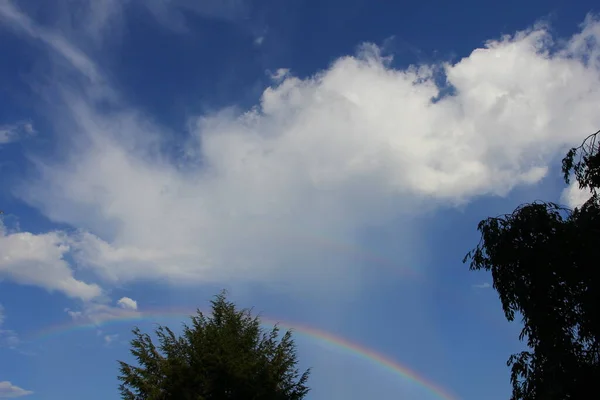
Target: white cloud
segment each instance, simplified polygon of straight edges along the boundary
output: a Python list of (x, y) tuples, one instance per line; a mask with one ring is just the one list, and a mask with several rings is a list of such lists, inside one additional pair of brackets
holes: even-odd
[(187, 21), (187, 17), (191, 14), (196, 14), (204, 18), (221, 20), (242, 25), (253, 24), (249, 17), (250, 7), (250, 3), (244, 0), (205, 0), (201, 1), (191, 0), (172, 0), (168, 1), (160, 0), (140, 0), (131, 2), (145, 8), (155, 19), (160, 24), (179, 33), (189, 32), (189, 27)]
[(78, 280), (73, 276), (73, 272), (64, 257), (70, 250), (68, 237), (60, 232), (50, 232), (38, 235), (27, 232), (8, 233), (0, 220), (0, 277), (5, 277), (17, 283), (42, 287), (50, 291), (59, 291), (71, 297), (89, 300), (100, 295), (101, 291), (100, 287), (94, 284), (89, 284)]
[(205, 0), (200, 2), (193, 0), (174, 0), (172, 4), (184, 10), (188, 10), (203, 16), (218, 19), (233, 21), (249, 17), (250, 3), (245, 0)]
[[(100, 42), (107, 34), (111, 34), (115, 29), (119, 29), (122, 22), (123, 11), (129, 0), (80, 0), (87, 9), (82, 19), (84, 31), (96, 42)], [(72, 7), (72, 2), (68, 5)]]
[[(600, 78), (599, 45), (600, 23), (589, 17), (579, 33), (550, 53), (551, 35), (543, 26), (489, 43), (458, 62), (442, 66), (456, 94), (431, 102), (441, 92), (434, 79), (437, 64), (396, 70), (374, 45), (365, 45), (356, 56), (340, 58), (331, 67), (303, 80), (280, 71), (277, 83), (265, 90), (258, 106), (239, 117), (226, 112), (195, 118), (187, 145), (188, 158), (175, 161), (159, 153), (165, 134), (136, 110), (115, 102), (113, 114), (97, 109), (85, 93), (70, 92), (61, 97), (67, 113), (55, 116), (62, 125), (70, 120), (77, 137), (64, 162), (35, 160), (41, 179), (25, 182), (18, 194), (53, 220), (87, 228), (68, 238), (75, 259), (107, 281), (124, 281), (149, 278), (181, 283), (242, 280), (324, 281), (328, 286), (335, 283), (334, 274), (344, 271), (344, 283), (360, 276), (353, 276), (350, 263), (333, 260), (327, 249), (308, 248), (306, 238), (324, 237), (353, 246), (363, 227), (384, 223), (402, 215), (414, 215), (442, 204), (459, 204), (481, 195), (505, 195), (516, 186), (537, 184), (546, 174), (551, 160), (599, 126)], [(62, 55), (64, 49), (42, 39)], [(407, 232), (418, 228), (406, 223)], [(88, 68), (77, 68), (88, 77)]]
[(0, 145), (5, 144), (16, 141), (24, 136), (29, 135), (34, 135), (35, 131), (32, 124), (28, 122), (21, 121), (13, 124), (7, 125), (0, 125)]
[(10, 27), (19, 33), (23, 33), (32, 38), (37, 39), (45, 43), (58, 54), (66, 60), (92, 83), (99, 84), (104, 78), (99, 74), (97, 66), (89, 58), (84, 52), (74, 46), (62, 36), (53, 31), (48, 30), (39, 26), (30, 18), (8, 0), (0, 0), (0, 23), (3, 22)]
[(6, 347), (14, 349), (20, 343), (20, 339), (18, 335), (15, 331), (11, 330), (3, 329), (3, 324), (5, 320), (5, 315), (4, 308), (0, 303), (0, 347)]
[(124, 298), (119, 299), (117, 303), (117, 305), (124, 309), (133, 310), (137, 310), (137, 301), (127, 297), (122, 297)]
[(290, 77), (290, 70), (286, 68), (278, 68), (274, 73), (270, 73), (270, 77), (275, 84), (279, 84), (283, 82), (285, 78)]
[(11, 349), (16, 349), (21, 342), (20, 336), (14, 330), (6, 329), (0, 329), (0, 347), (5, 347)]
[[(84, 303), (81, 310), (76, 311), (69, 309), (65, 309), (65, 312), (74, 320), (85, 323), (89, 323), (98, 325), (107, 321), (125, 318), (134, 318), (143, 315), (137, 311), (137, 302), (128, 298), (123, 298), (118, 301), (116, 306), (112, 306), (102, 301), (107, 299), (101, 299)], [(131, 300), (123, 302), (122, 299), (126, 299)], [(135, 308), (129, 308), (134, 305), (135, 305)], [(128, 306), (123, 306), (124, 302)]]
[(117, 334), (113, 334), (109, 335), (105, 335), (104, 337), (104, 341), (107, 346), (114, 342), (114, 341), (118, 339), (119, 335)]
[(73, 311), (67, 308), (64, 311), (73, 319), (79, 319), (83, 317), (83, 312), (79, 311)]
[(16, 398), (25, 396), (33, 394), (33, 392), (29, 390), (25, 390), (19, 387), (14, 385), (8, 381), (0, 381), (0, 398)]
[(492, 287), (492, 285), (487, 282), (484, 282), (480, 284), (475, 284), (473, 286), (472, 284), (473, 288), (482, 289), (486, 289)]
[(580, 207), (591, 197), (592, 193), (587, 188), (582, 190), (576, 180), (572, 180), (568, 187), (564, 189), (561, 195), (561, 202), (565, 203), (569, 208), (573, 209), (577, 207)]

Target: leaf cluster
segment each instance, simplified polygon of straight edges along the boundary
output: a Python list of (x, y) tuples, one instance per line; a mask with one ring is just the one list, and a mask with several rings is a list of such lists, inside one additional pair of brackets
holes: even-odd
[(519, 339), (526, 340), (529, 350), (511, 356), (507, 364), (511, 366), (512, 400), (557, 400), (586, 398), (595, 391), (595, 385), (600, 378), (600, 278), (597, 251), (600, 240), (600, 204), (598, 194), (600, 183), (600, 154), (596, 138), (600, 131), (587, 138), (580, 147), (571, 149), (563, 160), (563, 173), (567, 184), (572, 172), (581, 188), (591, 192), (591, 197), (582, 207), (572, 210), (554, 203), (538, 201), (520, 206), (511, 214), (488, 218), (477, 225), (482, 237), (479, 244), (465, 256), (464, 262), (470, 261), (470, 269), (491, 271), (494, 289), (498, 292), (506, 318), (512, 322), (517, 314), (522, 317), (523, 327)]
[(184, 324), (182, 334), (178, 337), (169, 327), (159, 326), (155, 332), (159, 342), (155, 345), (151, 337), (137, 328), (133, 330), (134, 338), (131, 342), (131, 352), (140, 365), (134, 366), (119, 360), (122, 399), (136, 400), (302, 400), (310, 389), (306, 385), (310, 370), (301, 374), (296, 367), (298, 361), (291, 330), (282, 334), (277, 326), (269, 331), (262, 330), (260, 319), (252, 316), (249, 309), (238, 310), (232, 302), (227, 301), (224, 291), (212, 301), (212, 312), (209, 317), (198, 310), (196, 315), (191, 317), (191, 325)]

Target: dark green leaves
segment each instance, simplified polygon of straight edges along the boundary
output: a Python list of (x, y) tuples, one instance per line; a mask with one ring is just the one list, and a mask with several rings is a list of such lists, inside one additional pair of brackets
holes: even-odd
[(262, 330), (259, 317), (253, 317), (249, 310), (238, 310), (233, 303), (227, 301), (223, 292), (212, 301), (212, 312), (209, 318), (199, 311), (191, 319), (191, 326), (184, 325), (182, 334), (179, 338), (167, 327), (160, 327), (155, 331), (159, 346), (155, 346), (147, 334), (143, 334), (136, 328), (133, 332), (135, 336), (131, 343), (131, 352), (136, 358), (140, 366), (136, 368), (120, 361), (121, 398), (137, 400), (147, 399), (218, 400), (298, 400), (303, 399), (309, 390), (306, 384), (309, 374), (308, 370), (301, 374), (296, 367), (298, 361), (291, 332), (286, 332), (280, 339), (279, 328), (275, 327), (269, 331)]
[(563, 173), (566, 182), (573, 173), (580, 188), (589, 190), (593, 195), (582, 207), (571, 210), (553, 203), (536, 202), (520, 206), (513, 213), (483, 220), (477, 225), (482, 237), (479, 244), (465, 256), (463, 262), (470, 261), (470, 269), (490, 271), (506, 317), (510, 321), (520, 314), (524, 326), (518, 339), (526, 341), (530, 350), (511, 356), (507, 363), (511, 366), (512, 400), (557, 400), (587, 398), (600, 378), (600, 270), (596, 254), (600, 239), (600, 206), (597, 190), (600, 186), (600, 154), (596, 139), (598, 132), (586, 139), (580, 147), (571, 149), (563, 160)]
[(597, 139), (599, 131), (587, 137), (579, 147), (571, 149), (564, 158), (562, 162), (562, 171), (566, 183), (569, 183), (571, 174), (573, 173), (581, 189), (587, 189), (591, 191), (595, 194), (600, 185), (600, 144)]

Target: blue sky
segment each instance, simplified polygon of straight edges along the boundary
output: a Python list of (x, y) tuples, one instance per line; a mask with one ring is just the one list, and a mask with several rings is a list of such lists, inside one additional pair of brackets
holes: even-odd
[[(240, 306), (252, 307), (269, 317), (309, 326), (349, 340), (391, 358), (460, 399), (507, 399), (510, 391), (507, 357), (520, 349), (518, 325), (505, 322), (488, 274), (469, 272), (461, 257), (477, 243), (476, 224), (484, 217), (511, 211), (519, 203), (542, 198), (576, 206), (586, 195), (560, 182), (559, 162), (566, 149), (600, 127), (600, 19), (591, 1), (420, 2), (352, 1), (55, 0), (51, 2), (0, 0), (0, 209), (4, 210), (0, 223), (0, 398), (57, 399), (117, 399), (117, 359), (129, 360), (127, 344), (133, 324), (152, 330), (152, 321), (125, 320), (155, 310), (203, 307), (223, 287)], [(297, 338), (302, 365), (313, 367), (309, 399), (441, 399), (437, 394), (370, 361), (300, 334)], [(89, 328), (65, 329), (43, 336), (39, 332), (70, 324)], [(182, 319), (175, 316), (156, 321), (178, 327)]]

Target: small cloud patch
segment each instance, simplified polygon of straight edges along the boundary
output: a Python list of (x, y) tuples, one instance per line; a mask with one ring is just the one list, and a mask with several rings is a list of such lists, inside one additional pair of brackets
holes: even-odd
[(29, 136), (35, 134), (35, 130), (30, 122), (23, 121), (8, 125), (0, 125), (0, 145), (10, 143), (16, 141), (21, 138), (25, 136)]
[(117, 305), (122, 308), (124, 309), (131, 310), (137, 310), (138, 306), (137, 305), (137, 301), (127, 297), (124, 297), (119, 300), (118, 299)]
[(95, 301), (84, 303), (82, 310), (72, 310), (68, 308), (64, 310), (73, 320), (83, 323), (91, 323), (97, 325), (107, 321), (116, 320), (140, 316), (142, 314), (137, 311), (137, 302), (134, 300), (127, 297), (124, 297), (117, 301), (115, 306), (101, 302)]
[[(13, 330), (3, 329), (2, 325), (4, 324), (5, 318), (4, 307), (0, 304), (0, 347), (6, 347), (11, 349), (15, 349), (20, 343), (20, 339), (17, 333)], [(0, 398), (2, 397), (0, 394)]]
[(482, 282), (484, 283), (476, 284), (472, 285), (473, 288), (480, 289), (484, 289), (491, 288), (492, 286), (491, 284), (487, 282)]
[(15, 385), (8, 381), (0, 381), (0, 398), (16, 398), (25, 396), (33, 394), (33, 391), (26, 390), (19, 387)]
[(107, 345), (107, 346), (111, 344), (118, 339), (119, 335), (118, 334), (115, 334), (111, 335), (105, 335), (104, 338), (105, 345)]

